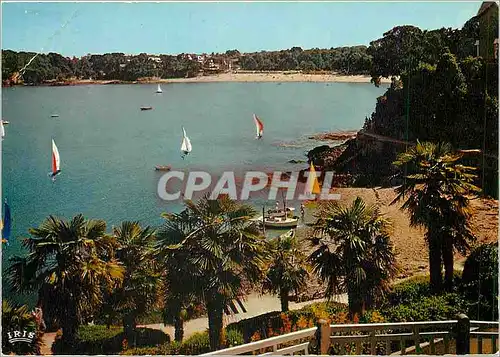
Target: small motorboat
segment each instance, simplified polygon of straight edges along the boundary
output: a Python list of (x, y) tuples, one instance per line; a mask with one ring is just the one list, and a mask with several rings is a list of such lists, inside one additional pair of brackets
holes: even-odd
[(297, 227), (299, 219), (299, 217), (294, 216), (292, 217), (266, 217), (264, 220), (264, 226), (267, 228), (282, 228), (280, 229), (289, 228), (293, 228)]
[(59, 117), (59, 114), (51, 114), (51, 117), (54, 118)]
[(156, 165), (155, 168), (156, 171), (169, 171), (171, 170), (171, 166), (169, 165)]
[(140, 107), (141, 112), (142, 111), (150, 110), (154, 109), (150, 106), (146, 106), (148, 107)]
[(290, 207), (285, 208), (287, 209), (278, 209), (268, 210), (266, 216), (260, 216), (251, 220), (263, 225), (267, 228), (276, 228), (280, 229), (289, 228), (293, 228), (297, 227), (300, 218), (294, 215), (293, 216), (294, 208)]

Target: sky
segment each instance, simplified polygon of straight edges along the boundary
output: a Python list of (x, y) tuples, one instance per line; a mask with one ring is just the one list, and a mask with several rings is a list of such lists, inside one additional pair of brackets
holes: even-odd
[(202, 53), (221, 52), (235, 48), (242, 52), (251, 52), (265, 50), (279, 50), (299, 46), (303, 48), (326, 48), (356, 45), (368, 45), (372, 41), (382, 37), (383, 33), (398, 25), (413, 25), (425, 30), (446, 27), (461, 28), (465, 22), (476, 14), (482, 2), (313, 2), (272, 2), (167, 3), (97, 3), (93, 2), (53, 3), (6, 3), (2, 1), (2, 49), (7, 49), (40, 52), (56, 52), (66, 56), (82, 56), (86, 54), (120, 52), (127, 54), (147, 53), (152, 54)]

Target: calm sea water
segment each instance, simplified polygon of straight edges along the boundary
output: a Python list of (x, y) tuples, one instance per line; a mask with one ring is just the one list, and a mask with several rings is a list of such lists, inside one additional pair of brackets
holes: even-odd
[[(7, 266), (9, 257), (21, 252), (19, 238), (27, 235), (28, 228), (37, 226), (50, 214), (69, 218), (81, 212), (87, 217), (105, 219), (110, 227), (124, 220), (138, 220), (145, 224), (155, 226), (161, 224), (160, 213), (167, 211), (179, 211), (181, 204), (161, 201), (157, 195), (157, 183), (162, 173), (154, 171), (154, 165), (169, 165), (184, 170), (203, 168), (215, 171), (226, 169), (248, 170), (259, 169), (300, 170), (306, 165), (287, 163), (292, 159), (305, 159), (305, 153), (320, 143), (307, 138), (312, 134), (325, 131), (359, 129), (374, 109), (376, 98), (386, 90), (369, 84), (327, 83), (181, 83), (163, 85), (163, 94), (155, 94), (156, 85), (77, 86), (71, 87), (26, 87), (4, 88), (2, 92), (2, 118), (9, 121), (3, 145), (3, 196), (8, 199), (12, 214), (12, 234), (10, 245), (3, 250), (3, 267)], [(47, 176), (51, 166), (51, 137), (55, 140), (60, 151), (62, 172), (54, 184)], [(183, 125), (193, 145), (193, 152), (183, 161), (179, 155)], [(261, 118), (265, 126), (264, 139), (256, 141), (252, 116), (254, 112)], [(140, 106), (153, 106), (151, 111), (139, 111)], [(258, 207), (267, 202), (263, 199), (252, 202)], [(59, 114), (59, 118), (51, 118), (51, 114)]]

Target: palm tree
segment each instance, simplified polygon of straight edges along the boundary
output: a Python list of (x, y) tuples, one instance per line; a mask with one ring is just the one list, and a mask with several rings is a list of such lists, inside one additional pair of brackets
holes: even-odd
[(262, 276), (262, 270), (264, 250), (264, 243), (260, 236), (256, 224), (250, 220), (257, 212), (250, 206), (237, 203), (225, 196), (212, 200), (205, 196), (196, 203), (186, 200), (186, 209), (177, 219), (183, 219), (191, 226), (190, 233), (178, 244), (170, 246), (169, 249), (176, 250), (183, 253), (186, 258), (181, 264), (187, 265), (192, 271), (184, 280), (192, 279), (196, 294), (203, 299), (208, 313), (210, 346), (212, 350), (220, 349), (221, 345), (224, 309), (231, 305), (232, 301), (244, 295), (243, 287), (246, 283), (255, 284)]
[[(40, 348), (43, 343), (42, 338), (42, 332), (37, 329), (37, 324), (33, 315), (29, 311), (28, 307), (25, 305), (13, 305), (7, 300), (2, 300), (2, 350), (3, 354), (11, 354), (22, 355), (33, 354), (40, 355)], [(10, 343), (8, 333), (10, 333), (12, 338), (14, 331), (34, 333), (34, 337), (31, 343)]]
[(389, 282), (396, 272), (395, 263), (395, 258), (389, 238), (389, 222), (379, 214), (378, 210), (375, 206), (367, 207), (363, 200), (357, 197), (349, 207), (344, 207), (337, 202), (327, 202), (320, 205), (315, 226), (315, 235), (319, 233), (320, 238), (314, 237), (310, 238), (313, 245), (318, 247), (311, 254), (309, 258), (314, 270), (327, 285), (325, 295), (329, 298), (335, 295), (347, 292), (350, 312), (352, 316), (362, 314), (365, 308), (370, 306), (387, 291)]
[(452, 288), (453, 282), (453, 254), (455, 249), (464, 255), (469, 248), (469, 243), (475, 239), (469, 223), (471, 214), (468, 195), (477, 194), (481, 191), (473, 183), (477, 175), (473, 174), (474, 168), (459, 164), (462, 154), (453, 152), (451, 145), (442, 143), (436, 144), (425, 142), (418, 142), (416, 146), (410, 148), (404, 153), (400, 154), (394, 164), (400, 167), (406, 166), (407, 174), (404, 179), (404, 183), (396, 189), (397, 196), (391, 204), (404, 200), (402, 208), (410, 213), (410, 225), (424, 227), (426, 230), (425, 237), (429, 246), (430, 281), (432, 290), (438, 293), (442, 288), (442, 263), (445, 268), (445, 286), (448, 290)]
[(112, 306), (115, 312), (122, 316), (125, 335), (130, 342), (137, 323), (137, 317), (145, 313), (150, 309), (153, 308), (158, 301), (158, 297), (160, 276), (158, 266), (150, 256), (150, 250), (154, 241), (154, 232), (148, 227), (142, 228), (139, 222), (124, 221), (120, 226), (113, 229), (113, 234), (118, 244), (116, 251), (116, 256), (125, 267), (124, 278), (122, 282), (111, 293), (109, 302)]
[(289, 310), (289, 293), (293, 291), (297, 293), (306, 285), (308, 274), (306, 262), (307, 258), (300, 249), (300, 245), (294, 234), (282, 237), (277, 237), (270, 241), (268, 245), (268, 251), (271, 261), (263, 285), (263, 290), (278, 294), (280, 297), (282, 311), (285, 312)]
[(184, 211), (179, 214), (164, 214), (165, 222), (162, 227), (158, 230), (154, 253), (155, 260), (162, 266), (164, 282), (164, 311), (163, 315), (165, 324), (173, 324), (175, 331), (175, 340), (179, 342), (183, 341), (184, 331), (184, 323), (192, 314), (194, 309), (202, 300), (195, 295), (199, 292), (194, 283), (195, 268), (186, 263), (188, 259), (190, 252), (185, 249), (172, 249), (172, 247), (182, 243), (188, 236), (194, 228), (186, 211)]
[[(61, 325), (63, 330), (63, 342), (70, 347), (74, 342), (78, 326), (94, 312), (96, 307), (102, 302), (102, 291), (104, 286), (112, 286), (123, 277), (123, 269), (114, 256), (115, 239), (105, 234), (106, 226), (105, 221), (97, 220), (85, 220), (82, 215), (77, 215), (70, 221), (59, 219), (51, 216), (38, 227), (29, 230), (31, 237), (24, 239), (22, 244), (29, 252), (26, 257), (12, 257), (12, 263), (7, 272), (10, 284), (15, 292), (31, 292), (39, 290), (41, 301), (54, 315)], [(48, 302), (46, 294), (53, 299)]]

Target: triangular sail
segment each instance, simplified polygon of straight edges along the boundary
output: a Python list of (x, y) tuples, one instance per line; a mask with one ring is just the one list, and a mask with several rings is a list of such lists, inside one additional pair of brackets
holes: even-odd
[(160, 84), (158, 84), (157, 93), (162, 93), (162, 90)]
[(60, 158), (58, 149), (53, 139), (52, 142), (52, 173), (53, 175), (57, 174), (60, 170)]
[(309, 173), (309, 177), (312, 177), (312, 179), (308, 179), (307, 182), (308, 186), (306, 190), (307, 195), (308, 194), (320, 194), (320, 188), (317, 177), (316, 176), (316, 172), (314, 168), (314, 166), (311, 161)]
[(0, 135), (2, 139), (5, 137), (5, 131), (3, 121), (4, 120), (0, 120)]
[(253, 115), (254, 120), (256, 127), (256, 134), (258, 138), (262, 137), (263, 134), (264, 126), (261, 120), (254, 114)]
[(187, 136), (184, 127), (182, 127), (183, 133), (183, 138), (181, 146), (181, 151), (185, 153), (186, 154), (190, 153), (192, 150), (192, 146), (190, 140)]

